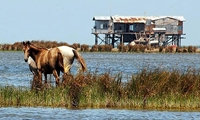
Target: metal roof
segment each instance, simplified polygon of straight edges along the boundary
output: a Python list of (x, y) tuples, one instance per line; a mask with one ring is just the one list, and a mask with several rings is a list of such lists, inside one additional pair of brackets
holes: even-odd
[(182, 16), (160, 16), (158, 17), (152, 17), (151, 20), (156, 20), (166, 18), (170, 18), (175, 19), (181, 21), (185, 21), (185, 18)]
[(145, 17), (137, 16), (113, 16), (111, 17), (114, 23), (117, 23), (115, 22), (120, 23), (145, 23), (146, 22), (146, 18)]
[(93, 20), (108, 20), (109, 21), (111, 19), (110, 16), (95, 16), (94, 15)]
[(120, 16), (117, 15), (113, 16), (97, 16), (93, 17), (93, 20), (108, 20), (112, 19), (114, 23), (146, 23), (146, 20), (149, 19), (153, 21), (160, 19), (166, 18), (170, 18), (175, 19), (181, 21), (185, 21), (185, 18), (182, 16)]

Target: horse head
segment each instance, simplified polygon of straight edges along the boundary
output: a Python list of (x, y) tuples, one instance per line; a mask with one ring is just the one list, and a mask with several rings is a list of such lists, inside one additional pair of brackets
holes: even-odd
[(24, 58), (25, 62), (27, 62), (30, 55), (30, 42), (28, 41), (24, 42), (23, 40), (22, 44), (23, 44)]

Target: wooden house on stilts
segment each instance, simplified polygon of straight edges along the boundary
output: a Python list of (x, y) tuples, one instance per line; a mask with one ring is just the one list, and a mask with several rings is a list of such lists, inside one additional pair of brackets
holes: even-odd
[(103, 43), (111, 45), (114, 47), (116, 43), (117, 44), (131, 43), (138, 44), (145, 44), (157, 46), (163, 46), (174, 45), (181, 46), (181, 41), (184, 37), (181, 36), (186, 34), (183, 33), (183, 23), (185, 20), (183, 16), (162, 16), (158, 17), (152, 16), (97, 16), (92, 18), (94, 22), (95, 20), (95, 24), (92, 30), (92, 34), (96, 35), (95, 36), (95, 45)]

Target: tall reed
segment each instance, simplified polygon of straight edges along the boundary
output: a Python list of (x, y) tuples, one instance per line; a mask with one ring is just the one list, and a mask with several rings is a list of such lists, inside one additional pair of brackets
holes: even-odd
[(200, 101), (200, 71), (195, 69), (191, 68), (183, 72), (175, 69), (170, 71), (158, 68), (153, 70), (147, 68), (142, 70), (136, 74), (132, 74), (131, 78), (126, 80), (122, 77), (123, 73), (114, 74), (110, 72), (101, 74), (98, 74), (94, 72), (83, 73), (79, 73), (75, 75), (70, 75), (70, 74), (63, 76), (63, 86), (59, 87), (51, 87), (39, 90), (20, 87), (6, 86), (0, 88), (0, 106), (46, 106), (50, 107), (83, 108), (115, 108), (138, 109), (158, 109), (199, 110), (200, 106), (199, 99)]

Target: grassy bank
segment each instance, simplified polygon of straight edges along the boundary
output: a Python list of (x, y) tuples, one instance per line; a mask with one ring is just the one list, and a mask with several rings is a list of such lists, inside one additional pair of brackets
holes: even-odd
[[(32, 40), (31, 43), (37, 46), (43, 47), (46, 48), (51, 48), (60, 46), (64, 45), (68, 46), (73, 47), (73, 48), (83, 52), (122, 52), (141, 53), (200, 53), (200, 48), (199, 50), (197, 46), (183, 46), (179, 47), (175, 45), (165, 46), (166, 47), (160, 46), (152, 46), (140, 44), (135, 44), (137, 45), (132, 46), (128, 44), (126, 45), (120, 45), (122, 44), (117, 45), (114, 49), (112, 45), (104, 44), (106, 45), (89, 45), (77, 43), (69, 44), (65, 42), (61, 42), (44, 40)], [(20, 42), (16, 42), (13, 44), (0, 44), (0, 51), (22, 51), (23, 47), (22, 43)]]
[(39, 106), (51, 107), (82, 108), (108, 108), (131, 109), (141, 109), (182, 110), (200, 110), (200, 71), (189, 68), (186, 72), (181, 72), (177, 70), (173, 70), (170, 72), (165, 70), (157, 69), (149, 71), (150, 70), (145, 69), (138, 73), (133, 75), (128, 81), (130, 82), (122, 82), (122, 74), (114, 75), (110, 73), (106, 73), (99, 75), (95, 73), (78, 74), (74, 76), (64, 76), (62, 80), (65, 80), (65, 87), (53, 87), (45, 88), (39, 91), (21, 87), (14, 87), (8, 86), (0, 88), (0, 107), (15, 106), (32, 106), (30, 107)]

